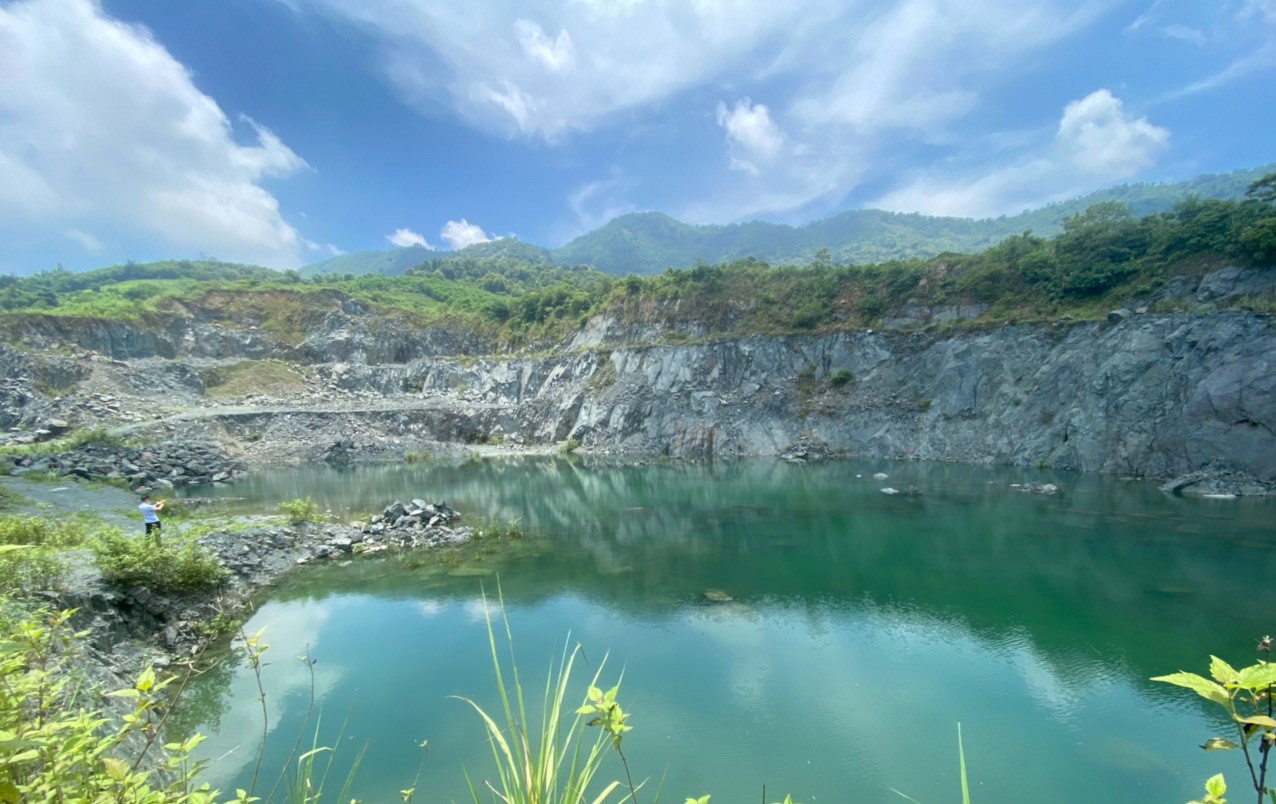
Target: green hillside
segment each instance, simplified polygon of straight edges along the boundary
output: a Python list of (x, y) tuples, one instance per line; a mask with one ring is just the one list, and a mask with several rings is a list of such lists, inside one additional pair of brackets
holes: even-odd
[(305, 277), (321, 275), (347, 274), (355, 276), (377, 274), (390, 276), (403, 274), (406, 270), (431, 258), (436, 253), (419, 246), (411, 246), (387, 250), (370, 250), (341, 255), (303, 267), (299, 272)]
[[(924, 259), (946, 252), (974, 253), (1024, 231), (1051, 238), (1063, 231), (1063, 219), (1080, 214), (1095, 204), (1119, 200), (1138, 218), (1171, 210), (1176, 203), (1192, 196), (1208, 199), (1236, 200), (1244, 197), (1247, 186), (1276, 167), (1271, 165), (1223, 174), (1209, 174), (1181, 182), (1126, 184), (1012, 216), (981, 220), (898, 213), (872, 209), (850, 210), (797, 227), (760, 221), (726, 225), (691, 225), (655, 211), (623, 215), (557, 249), (550, 250), (509, 237), (491, 241), (453, 252), (437, 252), (418, 247), (358, 252), (329, 259), (300, 269), (302, 276), (337, 275), (400, 275), (428, 263), (428, 270), (475, 279), (488, 273), (505, 274), (519, 266), (591, 266), (611, 275), (651, 275), (672, 268), (753, 258), (773, 264), (809, 263), (824, 249), (833, 263), (868, 264), (893, 260)], [(534, 286), (523, 277), (516, 283), (522, 287)]]
[(1083, 212), (1092, 205), (1114, 200), (1124, 203), (1136, 217), (1169, 211), (1174, 204), (1193, 195), (1208, 199), (1242, 199), (1249, 184), (1275, 168), (1276, 164), (1219, 175), (1207, 175), (1176, 183), (1123, 185), (1013, 216), (982, 220), (895, 213), (878, 210), (852, 210), (798, 227), (763, 222), (698, 226), (682, 223), (664, 214), (651, 212), (621, 216), (552, 252), (559, 264), (591, 264), (605, 272), (619, 275), (659, 273), (665, 269), (754, 257), (772, 263), (806, 262), (824, 248), (834, 262), (856, 264), (930, 257), (944, 252), (971, 253), (991, 246), (1009, 236), (1029, 231), (1046, 237), (1061, 233), (1064, 219)]
[[(1274, 172), (1243, 201), (1188, 199), (1167, 212), (1136, 218), (1121, 201), (1102, 202), (1067, 220), (1054, 238), (1020, 232), (976, 253), (858, 265), (837, 264), (823, 258), (776, 267), (754, 257), (623, 279), (584, 266), (558, 267), (521, 244), (488, 245), (476, 252), (439, 255), (399, 276), (313, 276), (212, 262), (128, 265), (82, 274), (60, 271), (0, 281), (0, 334), (11, 341), (51, 318), (111, 320), (162, 328), (171, 318), (194, 315), (258, 327), (283, 343), (297, 343), (347, 298), (410, 326), (440, 325), (472, 333), (498, 351), (543, 350), (560, 345), (594, 315), (605, 312), (622, 321), (664, 323), (675, 341), (696, 330), (712, 337), (858, 329), (880, 325), (887, 314), (911, 300), (922, 307), (981, 303), (986, 311), (978, 325), (1009, 321), (1058, 321), (1063, 315), (1097, 320), (1118, 305), (1170, 305), (1163, 310), (1183, 309), (1181, 301), (1158, 301), (1158, 289), (1178, 277), (1226, 265), (1276, 267), (1276, 179)], [(1275, 310), (1270, 294), (1237, 299), (1238, 308), (1267, 314)], [(681, 224), (656, 216), (653, 223), (676, 233)], [(896, 219), (856, 217), (876, 225), (892, 225)]]

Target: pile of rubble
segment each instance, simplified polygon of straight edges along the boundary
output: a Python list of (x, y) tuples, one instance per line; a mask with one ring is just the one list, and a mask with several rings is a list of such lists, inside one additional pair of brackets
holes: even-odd
[(467, 541), (474, 534), (469, 527), (453, 527), (461, 516), (444, 502), (428, 503), (420, 499), (414, 499), (409, 503), (397, 501), (386, 507), (381, 514), (375, 515), (363, 526), (324, 528), (327, 538), (314, 546), (306, 560), (336, 558), (344, 554), (367, 554), (379, 552), (390, 548), (435, 547)]
[(24, 456), (16, 459), (11, 470), (13, 475), (52, 473), (68, 477), (107, 482), (126, 482), (130, 489), (140, 494), (165, 491), (178, 486), (191, 486), (233, 482), (247, 475), (243, 464), (222, 454), (212, 443), (165, 443), (146, 449), (135, 449), (109, 445), (88, 443), (62, 454)]

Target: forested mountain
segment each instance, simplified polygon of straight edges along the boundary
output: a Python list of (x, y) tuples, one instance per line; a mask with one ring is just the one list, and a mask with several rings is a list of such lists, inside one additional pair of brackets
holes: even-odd
[(865, 264), (897, 259), (925, 258), (946, 252), (969, 253), (989, 247), (1012, 235), (1027, 232), (1049, 237), (1062, 232), (1064, 219), (1081, 213), (1095, 204), (1119, 200), (1137, 217), (1168, 211), (1178, 202), (1189, 197), (1231, 200), (1243, 198), (1248, 185), (1273, 169), (1276, 164), (1219, 175), (1207, 175), (1176, 183), (1123, 185), (1013, 216), (980, 220), (895, 213), (878, 210), (853, 210), (797, 227), (762, 222), (698, 226), (685, 224), (660, 213), (638, 213), (622, 216), (552, 252), (558, 262), (592, 264), (600, 270), (617, 275), (658, 273), (669, 267), (687, 267), (698, 262), (711, 263), (754, 257), (776, 264), (810, 261), (820, 249), (827, 250), (833, 262)]
[(1063, 220), (1103, 201), (1121, 201), (1137, 217), (1168, 211), (1179, 201), (1194, 195), (1206, 199), (1242, 199), (1249, 184), (1276, 168), (1270, 165), (1223, 174), (1210, 174), (1177, 183), (1123, 185), (1016, 215), (982, 220), (895, 213), (879, 210), (852, 210), (798, 227), (765, 222), (700, 226), (683, 223), (659, 212), (633, 213), (616, 219), (552, 251), (510, 237), (474, 245), (456, 252), (437, 252), (418, 247), (362, 252), (336, 257), (302, 268), (301, 275), (399, 275), (428, 261), (433, 271), (452, 259), (465, 266), (461, 273), (472, 277), (476, 261), (491, 260), (495, 266), (591, 265), (606, 273), (619, 275), (659, 273), (665, 269), (754, 257), (775, 264), (808, 262), (823, 248), (835, 263), (866, 264), (897, 259), (926, 258), (945, 252), (972, 253), (993, 245), (1009, 236), (1029, 231), (1047, 237), (1061, 233)]
[(387, 250), (370, 250), (341, 255), (316, 263), (305, 266), (299, 270), (302, 276), (311, 276), (325, 274), (348, 274), (356, 276), (369, 274), (398, 275), (428, 259), (437, 253), (420, 246), (411, 246)]

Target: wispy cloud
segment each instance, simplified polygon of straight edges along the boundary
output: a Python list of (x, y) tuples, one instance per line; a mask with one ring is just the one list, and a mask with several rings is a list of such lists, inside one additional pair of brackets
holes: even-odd
[(383, 74), (407, 102), (432, 113), (443, 103), (477, 126), (504, 133), (559, 142), (572, 132), (588, 130), (617, 113), (666, 100), (680, 91), (715, 79), (740, 66), (742, 59), (763, 43), (777, 37), (797, 10), (764, 0), (686, 3), (590, 2), (583, 0), (555, 0), (530, 6), (515, 0), (482, 0), (461, 4), (440, 3), (435, 0), (403, 0), (374, 4), (349, 0), (290, 0), (294, 4), (336, 14), (365, 28), (381, 42)]
[(1259, 47), (1241, 58), (1237, 59), (1218, 71), (1164, 94), (1157, 102), (1171, 101), (1214, 90), (1261, 70), (1276, 68), (1276, 41)]
[(91, 252), (98, 236), (80, 237), (82, 221), (134, 235), (157, 237), (174, 248), (217, 254), (220, 258), (285, 267), (300, 265), (301, 239), (281, 215), (277, 199), (262, 186), (263, 178), (288, 176), (308, 166), (269, 129), (246, 117), (239, 121), (253, 144), (239, 144), (229, 119), (216, 102), (196, 88), (190, 73), (145, 29), (112, 20), (94, 0), (25, 0), (0, 6), (0, 216), (0, 220), (21, 227), (49, 227), (66, 233)]
[(633, 188), (634, 182), (617, 170), (613, 170), (608, 177), (588, 182), (577, 187), (567, 196), (567, 203), (573, 217), (572, 223), (565, 229), (557, 233), (556, 240), (565, 240), (602, 225), (616, 217), (637, 211), (637, 207), (625, 195)]
[(91, 254), (96, 254), (102, 251), (104, 247), (102, 242), (96, 237), (89, 233), (79, 229), (72, 228), (65, 231), (65, 235), (70, 239), (80, 245), (83, 250)]
[[(688, 203), (679, 214), (694, 221), (719, 221), (836, 207), (870, 171), (878, 170), (902, 144), (930, 145), (947, 141), (951, 127), (980, 108), (984, 87), (1016, 62), (1090, 24), (1103, 10), (1097, 3), (1065, 4), (1042, 0), (1021, 3), (1008, 0), (975, 0), (963, 3), (928, 0), (864, 3), (835, 17), (838, 29), (845, 32), (834, 49), (821, 29), (807, 29), (808, 41), (790, 42), (773, 68), (797, 78), (796, 89), (784, 105), (768, 105), (763, 119), (747, 99), (733, 108), (718, 106), (719, 120), (725, 131), (729, 166), (748, 174), (750, 181), (723, 179), (708, 196)], [(752, 150), (741, 137), (748, 122), (759, 135)]]

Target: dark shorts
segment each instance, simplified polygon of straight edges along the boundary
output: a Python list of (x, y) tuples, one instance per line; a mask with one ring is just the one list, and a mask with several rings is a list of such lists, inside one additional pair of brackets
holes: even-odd
[(148, 522), (144, 523), (145, 527), (145, 534), (148, 535), (155, 531), (161, 531), (161, 522)]

